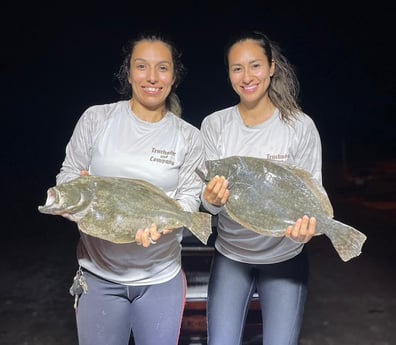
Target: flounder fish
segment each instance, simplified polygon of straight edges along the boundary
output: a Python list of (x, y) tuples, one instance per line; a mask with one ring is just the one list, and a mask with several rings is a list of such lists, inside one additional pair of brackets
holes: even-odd
[(296, 220), (304, 215), (312, 216), (317, 219), (316, 235), (325, 234), (329, 239), (343, 261), (347, 261), (361, 254), (361, 248), (366, 239), (364, 234), (352, 227), (334, 219), (333, 209), (326, 192), (320, 183), (315, 180), (310, 173), (289, 164), (258, 158), (242, 156), (233, 156), (223, 159), (206, 161), (207, 175), (199, 170), (195, 170), (206, 183), (217, 175), (225, 177), (229, 182), (230, 197), (224, 207), (232, 219), (246, 228), (263, 235), (277, 237), (284, 236), (287, 226), (295, 224)]
[(159, 232), (167, 228), (175, 228), (186, 227), (205, 245), (212, 231), (211, 224), (211, 215), (203, 212), (185, 212), (177, 201), (167, 196), (165, 192), (150, 183), (143, 180), (135, 179), (91, 176), (82, 176), (68, 182), (49, 188), (45, 205), (38, 206), (39, 213), (55, 215), (69, 214), (68, 219), (75, 221), (82, 232), (115, 243), (130, 243), (135, 241), (135, 236), (138, 229), (143, 229), (155, 223)]

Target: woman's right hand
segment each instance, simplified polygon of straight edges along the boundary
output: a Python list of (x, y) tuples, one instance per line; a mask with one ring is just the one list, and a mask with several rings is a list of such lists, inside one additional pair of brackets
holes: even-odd
[(206, 201), (215, 206), (219, 207), (224, 206), (228, 199), (230, 192), (228, 188), (228, 180), (223, 176), (216, 176), (207, 183), (203, 196)]
[[(159, 240), (162, 235), (162, 233), (158, 232), (157, 225), (155, 224), (150, 225), (152, 226), (145, 228), (147, 229), (139, 229), (136, 233), (135, 237), (135, 241), (137, 245), (141, 245), (144, 247), (148, 247), (153, 244), (156, 244), (156, 241)], [(169, 228), (166, 232), (165, 230), (164, 233), (170, 233), (171, 231)]]

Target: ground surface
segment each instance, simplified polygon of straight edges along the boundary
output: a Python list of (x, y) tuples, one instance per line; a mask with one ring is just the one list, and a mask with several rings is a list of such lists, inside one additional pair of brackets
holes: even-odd
[[(368, 238), (360, 256), (346, 263), (341, 261), (326, 236), (316, 237), (309, 245), (311, 260), (311, 273), (310, 290), (301, 337), (300, 345), (396, 345), (396, 244), (395, 227), (396, 221), (395, 182), (395, 163), (383, 167), (373, 175), (367, 175), (361, 180), (354, 177), (347, 179), (332, 174), (332, 181), (339, 181), (328, 187), (335, 211), (335, 218), (355, 227), (366, 234)], [(1, 280), (0, 289), (0, 345), (77, 345), (73, 308), (73, 298), (67, 293), (76, 268), (75, 251), (77, 236), (73, 226), (64, 219), (37, 214), (40, 225), (40, 232), (36, 222), (28, 219), (23, 222), (24, 229), (11, 229), (12, 234), (2, 240), (0, 267)], [(260, 335), (253, 333), (245, 344), (260, 344)], [(204, 344), (198, 341), (190, 344)]]

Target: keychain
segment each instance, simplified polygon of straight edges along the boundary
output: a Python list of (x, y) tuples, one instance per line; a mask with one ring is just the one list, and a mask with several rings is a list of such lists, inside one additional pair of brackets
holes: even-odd
[(69, 290), (70, 294), (75, 297), (74, 308), (75, 310), (77, 307), (77, 305), (79, 297), (82, 293), (87, 293), (88, 289), (88, 284), (87, 286), (86, 280), (80, 267), (76, 273), (75, 277), (73, 279), (73, 283)]

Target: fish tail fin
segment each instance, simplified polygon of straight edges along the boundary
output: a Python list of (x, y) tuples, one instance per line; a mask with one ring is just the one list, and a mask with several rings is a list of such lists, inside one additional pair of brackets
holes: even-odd
[[(348, 225), (333, 219), (332, 218), (331, 222), (336, 222), (336, 231), (324, 232), (329, 238), (337, 252), (343, 261), (348, 261), (351, 259), (360, 255), (362, 247), (367, 238), (365, 235), (356, 229)], [(324, 223), (324, 227), (334, 228), (334, 224), (332, 225)]]
[(188, 227), (188, 228), (192, 233), (192, 234), (200, 240), (203, 244), (207, 244), (208, 239), (212, 232), (212, 224), (211, 220), (212, 218), (211, 214), (204, 212), (192, 212), (191, 215), (191, 221)]

